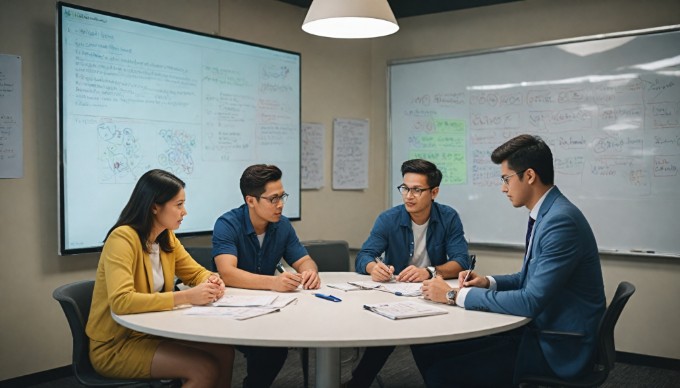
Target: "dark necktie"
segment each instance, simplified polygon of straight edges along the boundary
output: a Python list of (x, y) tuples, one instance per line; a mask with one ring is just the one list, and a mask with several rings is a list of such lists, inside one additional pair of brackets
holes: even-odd
[(526, 235), (525, 242), (525, 257), (528, 252), (529, 244), (529, 243), (532, 233), (533, 226), (535, 221), (532, 217), (529, 217)]

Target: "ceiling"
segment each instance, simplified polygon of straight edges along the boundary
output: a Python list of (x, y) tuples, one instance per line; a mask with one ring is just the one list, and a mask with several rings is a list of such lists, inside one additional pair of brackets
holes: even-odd
[[(490, 5), (512, 2), (521, 0), (387, 0), (394, 14), (397, 19), (407, 17), (471, 8)], [(279, 0), (279, 1), (308, 9), (313, 0)]]

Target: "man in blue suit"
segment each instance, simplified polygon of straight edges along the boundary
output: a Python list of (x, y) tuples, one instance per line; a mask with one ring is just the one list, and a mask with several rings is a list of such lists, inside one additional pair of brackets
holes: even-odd
[(572, 378), (588, 372), (593, 365), (596, 346), (596, 330), (605, 309), (605, 298), (598, 249), (592, 230), (580, 210), (565, 197), (553, 183), (554, 175), (552, 154), (546, 143), (537, 136), (519, 135), (494, 150), (490, 159), (501, 167), (502, 190), (514, 207), (526, 207), (530, 213), (525, 256), (521, 270), (515, 274), (496, 276), (481, 276), (472, 271), (464, 282), (468, 270), (459, 273), (459, 288), (450, 288), (441, 278), (424, 281), (423, 292), (426, 299), (463, 307), (469, 310), (487, 311), (528, 317), (533, 320), (526, 326), (506, 333), (465, 341), (419, 346), (412, 348), (419, 369), (429, 387), (448, 386), (513, 386), (518, 378), (526, 374)]

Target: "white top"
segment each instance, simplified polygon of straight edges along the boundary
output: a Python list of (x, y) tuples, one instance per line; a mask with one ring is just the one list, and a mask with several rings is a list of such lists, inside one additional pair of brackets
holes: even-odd
[[(417, 297), (405, 297), (375, 290), (345, 291), (329, 288), (325, 284), (360, 280), (369, 281), (371, 276), (345, 272), (321, 272), (322, 286), (320, 290), (299, 290), (285, 295), (296, 295), (298, 300), (277, 312), (246, 320), (234, 320), (216, 316), (199, 316), (185, 315), (183, 309), (168, 311), (112, 316), (118, 323), (133, 330), (165, 337), (200, 342), (260, 346), (333, 348), (393, 345), (422, 344), (466, 339), (484, 336), (513, 329), (529, 322), (529, 318), (500, 314), (465, 310), (443, 304), (435, 304), (447, 310), (448, 314), (399, 320), (394, 321), (364, 309), (364, 304), (409, 300), (419, 303), (432, 303)], [(226, 294), (256, 295), (269, 294), (272, 291), (236, 289), (228, 288)], [(340, 298), (342, 302), (333, 302), (316, 297), (314, 293), (331, 294)]]
[(411, 222), (414, 240), (414, 253), (410, 260), (410, 264), (411, 264), (419, 268), (430, 266), (431, 262), (427, 251), (426, 246), (427, 231), (429, 223), (429, 218), (423, 225), (419, 225), (412, 221)]
[(162, 291), (164, 286), (164, 278), (162, 270), (162, 266), (160, 261), (159, 248), (159, 243), (152, 243), (150, 249), (150, 254), (149, 254), (151, 265), (152, 270), (153, 286), (153, 292), (158, 292)]

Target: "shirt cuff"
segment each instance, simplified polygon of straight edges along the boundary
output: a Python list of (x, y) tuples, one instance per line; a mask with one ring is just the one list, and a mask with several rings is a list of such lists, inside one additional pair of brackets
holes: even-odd
[(472, 288), (463, 288), (458, 291), (456, 298), (456, 305), (463, 308), (465, 307), (465, 302), (466, 296), (469, 291)]
[[(471, 288), (468, 287), (460, 289), (456, 297), (456, 305), (460, 307), (465, 307), (465, 300), (468, 292), (469, 292)], [(486, 277), (489, 281), (489, 290), (496, 290), (497, 284), (495, 280), (492, 276), (486, 276)]]
[(486, 276), (486, 277), (489, 281), (489, 285), (488, 289), (494, 291), (497, 289), (497, 284), (495, 280), (492, 276)]

